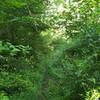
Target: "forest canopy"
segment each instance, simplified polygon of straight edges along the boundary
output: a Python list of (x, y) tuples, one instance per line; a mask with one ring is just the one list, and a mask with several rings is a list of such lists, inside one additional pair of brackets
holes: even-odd
[(100, 98), (100, 39), (100, 0), (0, 0), (0, 100), (99, 100)]

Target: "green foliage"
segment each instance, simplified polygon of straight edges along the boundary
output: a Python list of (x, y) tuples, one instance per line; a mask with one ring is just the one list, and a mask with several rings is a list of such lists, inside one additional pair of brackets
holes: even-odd
[(86, 95), (86, 97), (87, 95), (86, 100), (96, 100), (100, 98), (100, 93), (96, 90), (92, 90), (86, 93), (88, 94)]
[(100, 66), (99, 68), (100, 62), (99, 60), (100, 56), (100, 26), (99, 9), (100, 3), (99, 5), (99, 0), (76, 0), (70, 1), (65, 3), (66, 0), (35, 0), (1, 0), (0, 3), (0, 100), (99, 100), (100, 98)]
[(0, 94), (0, 99), (3, 100), (9, 100), (8, 95), (7, 97), (4, 91), (1, 91)]
[(0, 41), (0, 55), (7, 56), (16, 56), (29, 54), (29, 51), (32, 49), (28, 46), (18, 45), (15, 46), (8, 42), (6, 42)]

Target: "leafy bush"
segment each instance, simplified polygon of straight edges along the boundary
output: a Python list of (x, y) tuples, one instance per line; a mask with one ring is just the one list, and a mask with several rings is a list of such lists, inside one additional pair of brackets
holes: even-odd
[(99, 0), (72, 0), (68, 2), (63, 0), (27, 0), (1, 0), (0, 3), (0, 100), (100, 100), (100, 69), (99, 67), (100, 63), (99, 59), (100, 57), (100, 31), (99, 4)]
[(25, 55), (30, 53), (28, 52), (32, 49), (28, 46), (25, 46), (21, 45), (15, 46), (8, 42), (6, 42), (0, 41), (0, 54), (4, 56), (12, 56)]

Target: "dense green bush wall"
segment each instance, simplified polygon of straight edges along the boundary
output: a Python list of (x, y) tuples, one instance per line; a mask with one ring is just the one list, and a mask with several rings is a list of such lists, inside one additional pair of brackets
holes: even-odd
[(100, 54), (100, 22), (99, 13), (100, 11), (99, 7), (100, 5), (99, 0), (74, 0), (71, 2), (67, 2), (66, 4), (64, 0), (43, 1), (45, 0), (1, 0), (0, 3), (0, 100), (99, 100), (100, 98), (100, 60), (99, 62)]

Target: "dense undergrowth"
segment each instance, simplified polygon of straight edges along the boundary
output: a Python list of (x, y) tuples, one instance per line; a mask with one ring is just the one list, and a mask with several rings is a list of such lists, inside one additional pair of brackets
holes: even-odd
[(74, 0), (70, 2), (66, 2), (66, 4), (64, 0), (55, 0), (51, 1), (37, 0), (1, 0), (0, 3), (0, 100), (99, 100), (100, 98), (100, 39), (100, 18), (99, 14), (100, 10), (99, 6), (100, 6), (99, 0)]

